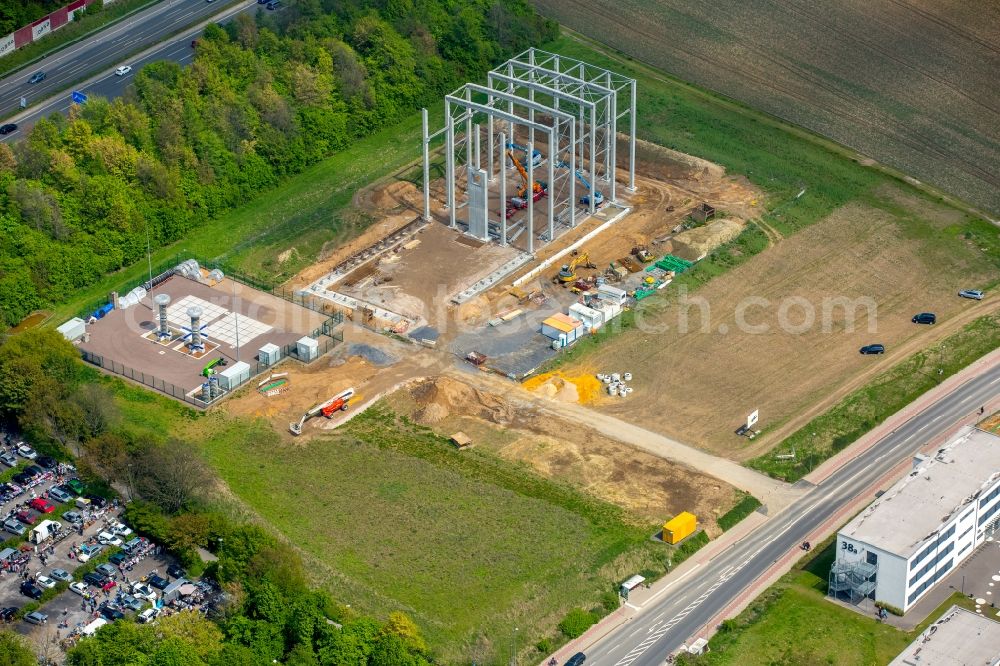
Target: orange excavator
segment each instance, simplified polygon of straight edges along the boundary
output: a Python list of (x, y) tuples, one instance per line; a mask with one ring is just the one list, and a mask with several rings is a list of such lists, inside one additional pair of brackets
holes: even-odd
[[(522, 185), (518, 191), (518, 197), (525, 198), (527, 190), (528, 179), (529, 180), (527, 171), (520, 161), (516, 159), (512, 151), (508, 149), (506, 153), (516, 168), (522, 180)], [(545, 194), (547, 187), (545, 183), (535, 179), (532, 186), (533, 198), (536, 201)]]

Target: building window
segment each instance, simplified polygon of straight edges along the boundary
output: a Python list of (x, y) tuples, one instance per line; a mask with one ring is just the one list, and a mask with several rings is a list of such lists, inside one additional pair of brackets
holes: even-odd
[(866, 563), (873, 565), (877, 565), (878, 557), (876, 553), (871, 551), (866, 551)]

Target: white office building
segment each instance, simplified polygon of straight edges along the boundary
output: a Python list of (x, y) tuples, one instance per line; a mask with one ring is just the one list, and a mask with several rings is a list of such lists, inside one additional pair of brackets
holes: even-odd
[(1000, 521), (1000, 437), (969, 426), (961, 430), (931, 457), (920, 455), (914, 458), (912, 471), (841, 529), (837, 536), (837, 557), (830, 573), (828, 594), (857, 603), (867, 597), (906, 611), (919, 601), (934, 585), (974, 552), (976, 548), (995, 532)]
[(892, 661), (888, 666), (997, 666), (1000, 662), (1000, 623), (953, 605), (942, 617), (931, 625)]

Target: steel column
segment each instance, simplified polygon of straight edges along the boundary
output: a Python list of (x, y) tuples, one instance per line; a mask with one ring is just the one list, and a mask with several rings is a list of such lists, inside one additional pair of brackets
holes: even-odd
[[(500, 168), (499, 175), (500, 215), (500, 246), (507, 246), (507, 223), (506, 208), (507, 204), (506, 191), (506, 169)], [(506, 133), (500, 132), (501, 156), (504, 154), (506, 142)], [(503, 164), (502, 156), (501, 158), (501, 167)], [(491, 154), (491, 162), (494, 156)]]
[(630, 95), (631, 99), (630, 106), (630, 126), (629, 149), (629, 190), (634, 193), (636, 189), (635, 182), (635, 147), (637, 110), (636, 105), (636, 81), (633, 79), (630, 84)]
[(423, 177), (423, 206), (424, 212), (423, 216), (425, 221), (431, 221), (430, 204), (430, 179), (429, 156), (429, 121), (427, 108), (422, 108), (422, 142), (423, 148), (422, 155)]

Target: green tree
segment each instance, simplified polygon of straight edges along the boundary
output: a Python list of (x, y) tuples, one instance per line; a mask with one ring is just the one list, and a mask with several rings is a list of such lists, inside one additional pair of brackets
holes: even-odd
[(0, 666), (36, 666), (37, 660), (31, 648), (26, 639), (12, 631), (0, 631)]

